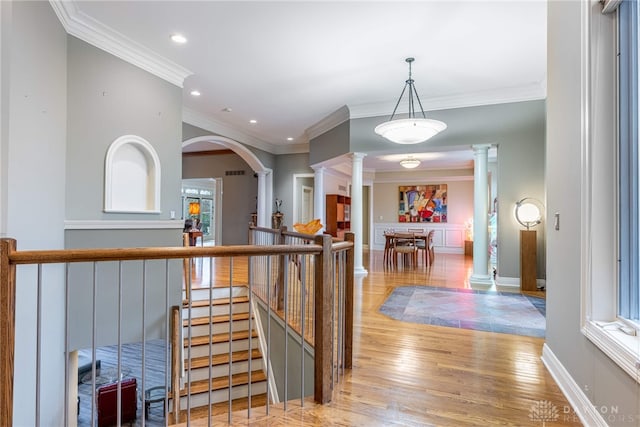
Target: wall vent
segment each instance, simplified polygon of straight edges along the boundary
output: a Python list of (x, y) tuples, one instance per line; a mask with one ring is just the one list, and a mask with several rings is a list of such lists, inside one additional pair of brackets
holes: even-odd
[(246, 175), (244, 170), (235, 170), (233, 171), (225, 171), (225, 176)]
[(345, 191), (345, 193), (347, 189), (346, 186), (339, 185), (338, 187), (339, 191)]

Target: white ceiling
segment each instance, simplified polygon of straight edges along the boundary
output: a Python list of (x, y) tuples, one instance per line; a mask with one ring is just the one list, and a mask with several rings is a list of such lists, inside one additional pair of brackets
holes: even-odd
[[(406, 57), (414, 56), (413, 77), (425, 110), (545, 98), (546, 89), (546, 0), (524, 1), (296, 1), (138, 1), (74, 1), (77, 17), (90, 22), (97, 21), (126, 38), (192, 72), (184, 81), (183, 98), (186, 111), (228, 127), (258, 142), (274, 147), (308, 143), (310, 128), (346, 104), (353, 117), (390, 115), (407, 77)], [(184, 34), (189, 42), (179, 46), (169, 40), (172, 33)], [(453, 163), (462, 161), (465, 155), (448, 153)], [(365, 167), (376, 167), (374, 156), (366, 159)], [(203, 94), (197, 99), (189, 94), (195, 88)], [(392, 165), (397, 169), (397, 163), (387, 161), (377, 166)]]

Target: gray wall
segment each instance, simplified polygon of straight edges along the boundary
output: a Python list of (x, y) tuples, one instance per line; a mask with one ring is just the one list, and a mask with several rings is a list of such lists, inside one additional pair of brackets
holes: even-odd
[[(181, 119), (182, 93), (181, 89), (74, 37), (68, 36), (68, 69), (69, 111), (67, 166), (67, 219), (103, 219), (114, 220), (169, 219), (171, 210), (181, 212)], [(128, 133), (143, 137), (153, 146), (160, 159), (162, 176), (161, 183), (161, 214), (138, 214), (104, 213), (104, 184), (105, 158), (109, 145), (117, 138)]]
[[(67, 187), (66, 212), (68, 220), (157, 220), (170, 218), (170, 211), (181, 212), (181, 115), (182, 93), (181, 89), (74, 37), (68, 35), (68, 106)], [(161, 214), (104, 213), (104, 190), (105, 156), (109, 146), (118, 136), (133, 134), (145, 138), (155, 149), (161, 164)], [(172, 229), (138, 230), (67, 230), (65, 237), (65, 248), (92, 247), (181, 246), (181, 226)], [(90, 346), (91, 294), (90, 282), (85, 274), (70, 275), (74, 326), (71, 330), (71, 349)], [(117, 281), (109, 269), (105, 268), (100, 279), (98, 321), (98, 341), (100, 345), (115, 344), (117, 339), (113, 325), (117, 311)], [(141, 340), (141, 330), (134, 326), (141, 325), (139, 307), (143, 306), (141, 292), (133, 291), (140, 279), (139, 272), (127, 267), (124, 271), (125, 291), (123, 318), (123, 339), (127, 341)], [(151, 303), (146, 317), (149, 337), (160, 337), (164, 334), (157, 326), (165, 321), (166, 305), (164, 288), (149, 287), (146, 301)], [(170, 305), (179, 303), (182, 284), (180, 271), (171, 273), (169, 280)], [(160, 278), (164, 278), (162, 267), (157, 272), (150, 265), (148, 274), (156, 279), (153, 283), (161, 283)]]
[[(145, 286), (146, 307), (144, 316), (146, 339), (164, 339), (166, 335), (166, 315), (168, 307), (181, 304), (183, 268), (182, 260), (169, 260), (167, 275), (165, 275), (167, 266), (164, 260), (146, 261), (143, 286), (142, 263), (135, 261), (123, 262), (121, 339), (123, 343), (140, 342), (142, 335), (142, 291)], [(151, 229), (147, 230), (66, 230), (66, 248), (93, 248), (97, 247), (116, 248), (182, 246), (181, 230), (167, 229)], [(93, 272), (91, 263), (80, 263), (71, 265), (69, 270), (70, 314), (70, 338), (69, 349), (77, 349), (90, 348), (92, 331)], [(117, 262), (97, 264), (98, 279), (96, 285), (96, 319), (97, 331), (96, 346), (112, 345), (118, 343), (117, 314), (119, 286)]]
[[(544, 124), (540, 122), (539, 127), (531, 129), (524, 129), (520, 132), (505, 137), (509, 142), (500, 144), (498, 148), (498, 160), (497, 164), (498, 174), (497, 186), (498, 234), (498, 274), (502, 277), (520, 277), (519, 238), (520, 230), (525, 229), (515, 220), (514, 211), (515, 203), (525, 197), (531, 197), (545, 203), (545, 138), (539, 137), (544, 134)], [(537, 278), (542, 279), (546, 278), (546, 256), (545, 233), (547, 220), (535, 227), (537, 240)]]
[[(251, 219), (251, 213), (256, 212), (257, 185), (258, 181), (249, 165), (237, 154), (233, 154), (184, 156), (182, 162), (183, 178), (186, 179), (211, 177), (222, 180), (222, 207), (217, 207), (218, 212), (222, 212), (221, 237), (223, 245), (248, 244), (248, 225)], [(246, 174), (225, 176), (225, 171), (236, 171), (244, 170)]]
[(334, 158), (346, 153), (350, 152), (349, 146), (351, 137), (350, 132), (352, 121), (346, 121), (321, 135), (311, 140), (309, 144), (309, 164), (312, 165)]
[[(3, 162), (0, 171), (2, 184), (2, 236), (16, 238), (19, 250), (42, 249), (60, 249), (64, 247), (65, 191), (65, 166), (67, 107), (67, 43), (66, 34), (48, 2), (4, 2), (0, 3), (1, 24), (2, 76), (1, 81), (2, 125), (0, 156)], [(42, 306), (42, 341), (43, 351), (41, 377), (41, 422), (43, 426), (58, 426), (63, 424), (64, 392), (64, 272), (61, 266), (43, 267)], [(17, 269), (15, 366), (14, 377), (14, 426), (36, 425), (34, 419), (36, 348), (36, 268), (22, 266)], [(3, 377), (12, 373), (2, 372)]]
[(314, 359), (312, 347), (305, 343), (303, 354), (301, 347), (301, 337), (290, 328), (287, 328), (287, 356), (285, 362), (285, 334), (284, 321), (271, 312), (270, 324), (270, 340), (267, 336), (267, 327), (268, 315), (263, 303), (259, 302), (256, 306), (263, 326), (263, 331), (258, 332), (264, 337), (270, 347), (270, 358), (280, 402), (285, 400), (285, 369), (287, 378), (287, 400), (299, 399), (302, 386), (302, 366), (304, 362), (304, 396), (312, 396), (314, 391)]
[[(581, 265), (580, 253), (585, 242), (581, 233), (581, 224), (584, 214), (581, 208), (582, 183), (581, 178), (581, 81), (576, 77), (581, 75), (581, 2), (551, 1), (548, 5), (548, 38), (554, 42), (548, 44), (548, 100), (547, 161), (546, 168), (548, 217), (558, 211), (561, 215), (560, 230), (547, 227), (547, 322), (546, 343), (596, 409), (602, 407), (617, 407), (618, 414), (627, 415), (626, 420), (618, 416), (606, 419), (610, 426), (636, 425), (640, 411), (639, 401), (640, 389), (636, 381), (623, 371), (581, 333), (581, 285), (583, 269), (598, 271), (602, 266)], [(599, 84), (591, 86), (610, 94), (613, 89), (615, 57), (612, 47), (613, 25), (612, 16), (601, 15), (598, 1), (589, 1), (594, 20), (592, 29), (599, 32), (592, 40), (606, 48), (599, 51), (606, 66), (598, 68)], [(598, 103), (594, 115), (595, 120), (608, 117), (613, 105)], [(612, 135), (614, 126), (610, 122), (605, 133)], [(597, 126), (603, 125), (601, 120)]]
[[(284, 213), (283, 224), (292, 230), (293, 220), (293, 196), (294, 186), (292, 175), (298, 173), (313, 173), (313, 171), (309, 166), (309, 153), (301, 153), (297, 154), (276, 155), (273, 183), (273, 199), (277, 198), (283, 200), (280, 210)], [(271, 200), (271, 209), (275, 212), (275, 205)]]

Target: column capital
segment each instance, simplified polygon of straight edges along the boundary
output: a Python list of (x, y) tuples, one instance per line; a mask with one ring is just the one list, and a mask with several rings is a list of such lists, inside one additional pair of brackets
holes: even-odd
[(484, 151), (488, 151), (489, 147), (490, 149), (492, 145), (490, 144), (474, 144), (476, 145), (472, 145), (472, 150), (473, 148), (474, 153), (480, 153)]
[(269, 171), (263, 170), (265, 171), (260, 171), (254, 172), (260, 177), (264, 177), (269, 173), (271, 172)]
[(367, 154), (366, 153), (358, 152), (353, 152), (355, 153), (351, 153), (351, 156), (354, 161), (358, 160), (362, 160)]
[(311, 167), (314, 171), (314, 172), (318, 173), (322, 173), (327, 170), (325, 166), (311, 166)]

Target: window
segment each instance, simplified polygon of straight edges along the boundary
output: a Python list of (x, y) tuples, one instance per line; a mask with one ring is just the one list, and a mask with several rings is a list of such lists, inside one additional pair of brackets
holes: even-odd
[(583, 241), (581, 258), (582, 282), (582, 331), (586, 337), (636, 381), (640, 382), (639, 370), (636, 364), (640, 357), (639, 289), (640, 237), (639, 221), (640, 209), (638, 146), (638, 1), (623, 1), (614, 15), (602, 15), (588, 8), (589, 2), (583, 2), (584, 34), (589, 34), (590, 43), (583, 43), (582, 66), (586, 71), (583, 79), (581, 105), (588, 118), (582, 122), (583, 171), (582, 178), (583, 191), (582, 208), (585, 213), (581, 229)]
[(619, 183), (619, 230), (618, 315), (623, 318), (636, 322), (640, 319), (640, 282), (639, 267), (640, 261), (639, 239), (639, 197), (638, 178), (640, 171), (638, 163), (638, 23), (638, 4), (634, 1), (626, 1), (621, 4), (619, 12), (619, 111), (618, 173)]

